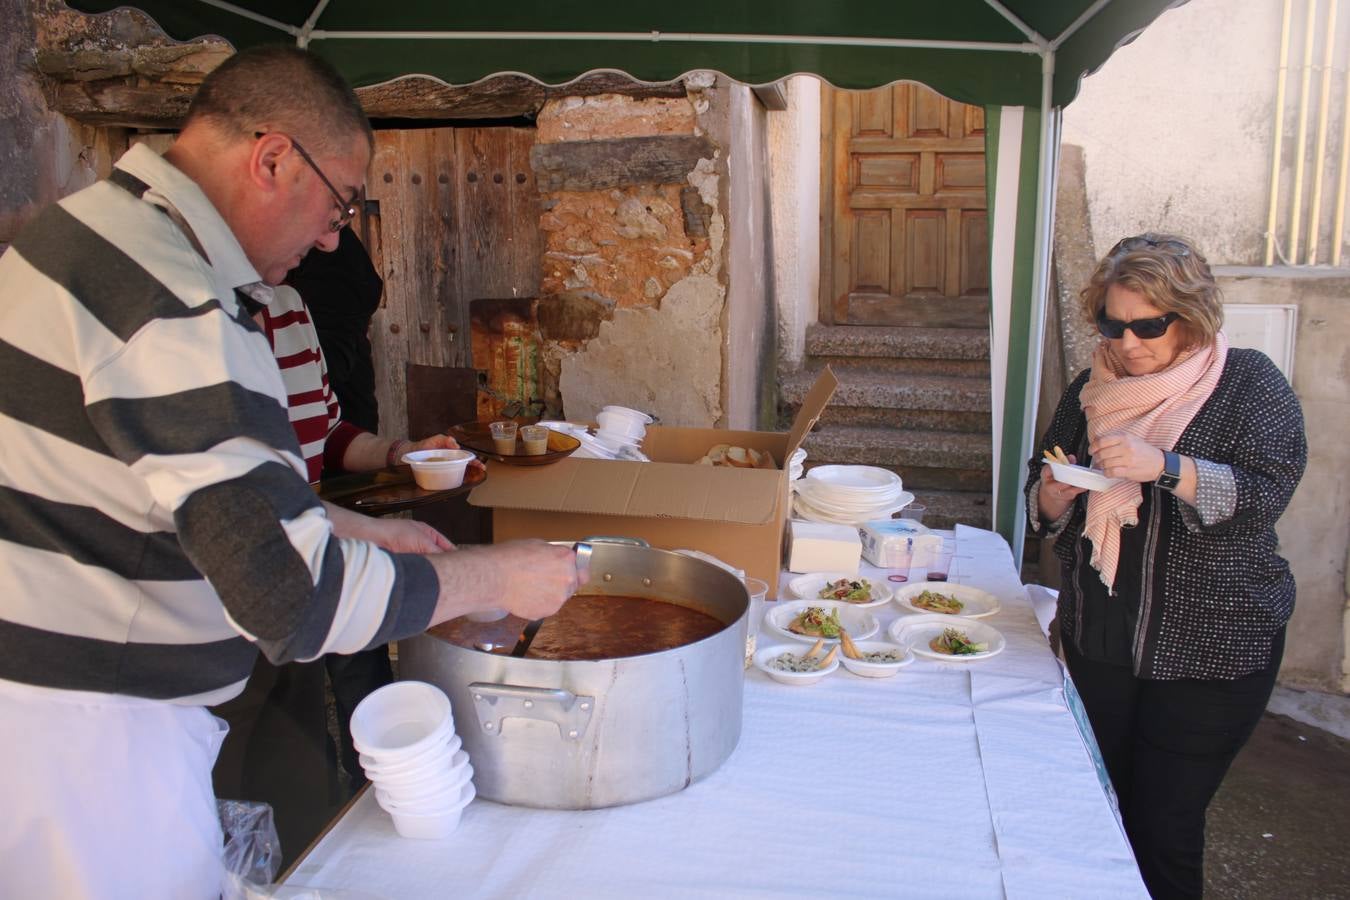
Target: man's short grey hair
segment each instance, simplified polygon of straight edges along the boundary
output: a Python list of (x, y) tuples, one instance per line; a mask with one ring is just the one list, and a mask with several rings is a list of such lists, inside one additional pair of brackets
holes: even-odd
[(352, 88), (328, 61), (294, 46), (271, 46), (246, 49), (229, 58), (206, 77), (190, 105), (184, 127), (201, 120), (224, 130), (251, 136), (255, 132), (282, 131), (300, 140), (313, 153), (325, 155), (348, 152), (352, 138), (363, 134), (370, 150), (374, 142), (372, 128)]

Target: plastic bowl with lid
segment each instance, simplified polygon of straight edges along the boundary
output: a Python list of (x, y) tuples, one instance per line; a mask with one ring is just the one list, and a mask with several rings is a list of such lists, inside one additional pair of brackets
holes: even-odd
[(416, 484), (425, 490), (445, 490), (459, 487), (463, 482), (468, 464), (475, 457), (472, 452), (461, 449), (436, 449), (415, 451), (404, 454), (401, 460), (411, 466)]

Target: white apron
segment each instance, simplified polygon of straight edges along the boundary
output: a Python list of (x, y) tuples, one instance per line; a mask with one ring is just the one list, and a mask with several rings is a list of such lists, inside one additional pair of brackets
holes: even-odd
[(228, 726), (203, 708), (138, 698), (41, 688), (0, 680), (0, 805), (0, 898), (218, 898), (222, 873), (222, 836), (212, 789), (211, 770)]

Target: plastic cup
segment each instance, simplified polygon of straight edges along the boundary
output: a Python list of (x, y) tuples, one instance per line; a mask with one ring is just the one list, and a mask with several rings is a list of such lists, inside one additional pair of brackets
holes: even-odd
[(399, 681), (374, 691), (358, 704), (352, 715), (350, 728), (354, 746), (358, 751), (371, 757), (375, 764), (382, 765), (407, 761), (432, 748), (443, 744), (453, 732), (450, 701), (443, 691), (434, 685), (417, 681)]
[(926, 577), (927, 581), (947, 581), (950, 575), (953, 560), (955, 553), (954, 542), (944, 539), (942, 549), (934, 560), (928, 567)]
[(512, 421), (498, 421), (489, 424), (495, 451), (501, 455), (515, 455), (515, 450), (518, 424)]
[(519, 431), (525, 455), (542, 455), (547, 453), (548, 428), (538, 425), (522, 426)]
[(750, 667), (752, 663), (757, 641), (757, 636), (763, 615), (769, 585), (764, 580), (748, 577), (743, 580), (750, 598), (746, 644), (746, 652), (745, 667)]
[(899, 518), (904, 519), (913, 520), (921, 524), (927, 509), (925, 505), (916, 503), (911, 503), (899, 513)]

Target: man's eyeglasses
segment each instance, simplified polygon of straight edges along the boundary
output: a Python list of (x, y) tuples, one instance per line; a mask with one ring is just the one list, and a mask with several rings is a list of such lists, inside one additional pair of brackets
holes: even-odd
[(1171, 239), (1158, 240), (1144, 236), (1137, 236), (1123, 239), (1114, 246), (1108, 255), (1113, 256), (1121, 253), (1130, 252), (1146, 248), (1167, 250), (1179, 257), (1187, 257), (1190, 253), (1190, 248), (1183, 242)]
[[(332, 232), (338, 232), (355, 218), (358, 211), (356, 207), (357, 193), (350, 198), (345, 200), (307, 152), (295, 138), (289, 135), (285, 135), (291, 142), (296, 151), (315, 173), (333, 196), (339, 213), (338, 219), (329, 223), (329, 227)], [(256, 132), (254, 138), (260, 138), (264, 136), (265, 132)], [(280, 134), (280, 132), (270, 132)]]
[(1126, 322), (1109, 318), (1103, 313), (1098, 315), (1097, 324), (1100, 334), (1109, 339), (1121, 339), (1127, 329), (1131, 330), (1138, 338), (1148, 340), (1162, 337), (1173, 322), (1181, 318), (1180, 314), (1172, 311), (1162, 316), (1135, 320)]

